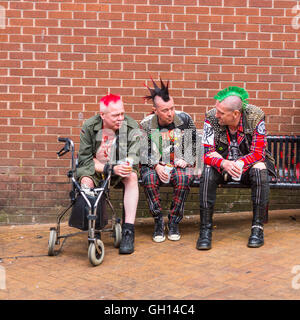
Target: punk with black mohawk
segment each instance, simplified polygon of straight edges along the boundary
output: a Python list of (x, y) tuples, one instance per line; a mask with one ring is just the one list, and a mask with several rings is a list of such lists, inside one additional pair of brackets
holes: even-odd
[(158, 96), (162, 98), (165, 102), (168, 102), (170, 99), (168, 88), (169, 82), (169, 80), (166, 85), (164, 83), (160, 77), (161, 88), (158, 87), (158, 86), (152, 78), (153, 77), (151, 77), (154, 87), (154, 89), (148, 88), (150, 87), (145, 84), (145, 85), (149, 90), (150, 91), (150, 95), (144, 97), (144, 99), (148, 100), (152, 100), (154, 104), (154, 100), (157, 95)]

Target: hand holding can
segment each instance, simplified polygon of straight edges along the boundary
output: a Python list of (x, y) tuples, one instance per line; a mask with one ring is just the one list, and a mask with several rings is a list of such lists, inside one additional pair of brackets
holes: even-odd
[(168, 175), (168, 180), (164, 181), (165, 183), (169, 183), (171, 175), (171, 171), (172, 171), (174, 167), (170, 164), (166, 164), (168, 165), (165, 165), (164, 170)]
[(133, 160), (132, 158), (125, 158), (124, 160), (120, 161), (118, 161), (118, 164), (123, 165), (125, 166), (126, 172), (128, 176), (132, 170)]

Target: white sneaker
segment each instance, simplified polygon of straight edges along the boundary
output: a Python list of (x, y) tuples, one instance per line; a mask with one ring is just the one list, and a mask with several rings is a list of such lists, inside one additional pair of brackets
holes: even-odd
[(168, 234), (168, 239), (172, 241), (176, 241), (180, 240), (181, 236), (180, 234)]
[(152, 236), (154, 237), (152, 238), (154, 242), (160, 243), (161, 242), (165, 241), (166, 238), (165, 235), (154, 235), (156, 236)]
[(181, 236), (179, 230), (179, 228), (178, 223), (170, 222), (168, 225), (169, 232), (168, 233), (168, 239), (172, 241), (176, 241), (180, 240)]
[(164, 232), (164, 221), (162, 220), (155, 220), (155, 227), (152, 239), (154, 240), (152, 241), (159, 243), (165, 241), (166, 238)]

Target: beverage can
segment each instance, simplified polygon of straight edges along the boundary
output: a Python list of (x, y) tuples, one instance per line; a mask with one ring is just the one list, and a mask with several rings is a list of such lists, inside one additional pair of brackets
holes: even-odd
[(132, 168), (134, 160), (131, 158), (126, 158), (122, 160), (120, 160), (119, 159), (118, 164), (123, 165), (124, 165), (131, 167), (125, 170), (129, 173), (127, 175), (129, 176), (132, 170)]
[(118, 164), (127, 165), (131, 167), (133, 166), (133, 159), (131, 158), (126, 158), (122, 160), (120, 160), (119, 159)]
[(235, 161), (235, 164), (240, 168), (241, 172), (242, 173), (238, 176), (240, 177), (233, 177), (231, 178), (235, 181), (240, 181), (241, 177), (243, 172), (244, 162), (240, 160), (236, 160), (238, 161)]
[(170, 180), (171, 175), (171, 171), (172, 171), (174, 167), (170, 164), (166, 164), (168, 165), (165, 165), (164, 171), (168, 174), (168, 180), (163, 182), (168, 183)]
[(133, 165), (133, 159), (131, 158), (126, 158), (125, 160), (126, 164), (127, 164), (132, 167)]

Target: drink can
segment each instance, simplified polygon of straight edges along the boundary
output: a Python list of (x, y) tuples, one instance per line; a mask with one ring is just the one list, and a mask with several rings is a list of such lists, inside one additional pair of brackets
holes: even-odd
[(171, 171), (172, 171), (174, 167), (170, 164), (167, 164), (164, 169), (165, 171), (168, 175), (168, 180), (163, 182), (168, 183), (169, 183), (171, 175)]
[(133, 159), (131, 158), (126, 158), (125, 160), (126, 164), (132, 167), (133, 165)]
[(231, 178), (235, 181), (240, 181), (241, 177), (243, 172), (244, 162), (240, 160), (238, 160), (234, 162), (236, 163), (235, 164), (240, 168), (241, 172), (240, 176), (238, 177), (233, 177)]

